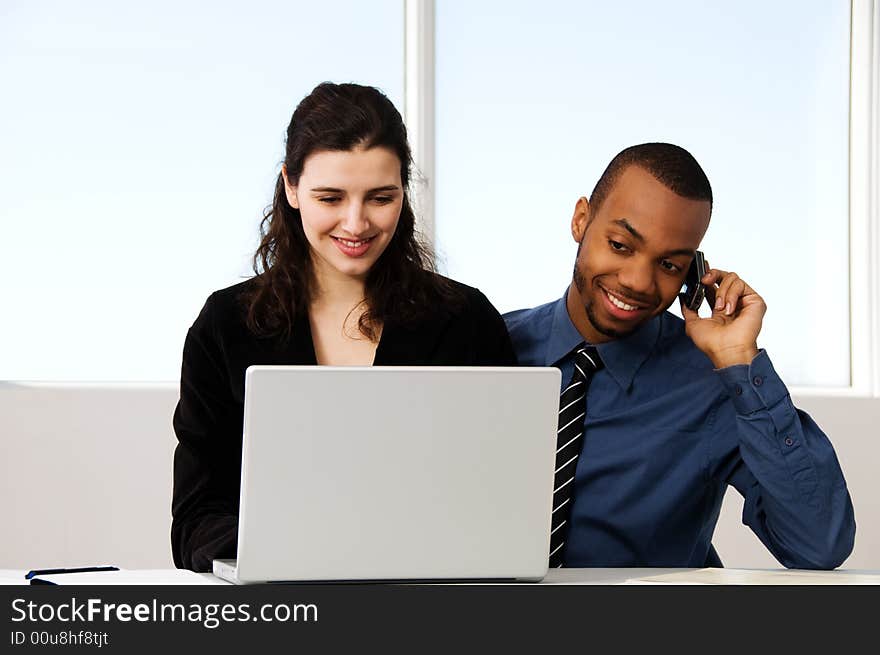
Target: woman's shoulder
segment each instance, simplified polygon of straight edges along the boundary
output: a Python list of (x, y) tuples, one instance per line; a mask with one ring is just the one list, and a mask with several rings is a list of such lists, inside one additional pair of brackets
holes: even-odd
[(247, 298), (249, 294), (255, 287), (255, 278), (253, 277), (235, 284), (212, 292), (207, 298), (199, 315), (194, 323), (194, 327), (200, 326), (210, 326), (214, 329), (223, 326), (242, 326), (246, 323), (247, 311)]
[(448, 357), (443, 363), (455, 365), (504, 366), (516, 364), (516, 359), (501, 315), (484, 293), (477, 288), (449, 278), (438, 276), (445, 285), (459, 298), (459, 302), (452, 305), (444, 328), (438, 328), (442, 338), (450, 347), (447, 353)]
[(237, 306), (242, 306), (245, 297), (256, 288), (256, 277), (251, 277), (233, 285), (214, 291), (208, 298), (208, 302), (212, 302), (219, 307), (226, 309), (230, 309)]
[[(418, 312), (423, 320), (434, 320), (445, 317), (456, 322), (480, 322), (500, 320), (500, 315), (485, 294), (477, 288), (436, 273), (431, 273), (433, 286), (439, 293)], [(258, 286), (258, 278), (252, 277), (235, 284), (215, 291), (209, 295), (194, 325), (210, 329), (215, 332), (233, 332), (238, 333), (246, 330), (249, 302)]]
[(447, 290), (450, 301), (447, 308), (453, 315), (460, 314), (487, 313), (498, 313), (484, 293), (477, 288), (436, 273), (431, 273), (437, 286)]
[(479, 289), (440, 274), (441, 273), (430, 273), (438, 285), (445, 285), (461, 296), (471, 301), (488, 302), (486, 296)]

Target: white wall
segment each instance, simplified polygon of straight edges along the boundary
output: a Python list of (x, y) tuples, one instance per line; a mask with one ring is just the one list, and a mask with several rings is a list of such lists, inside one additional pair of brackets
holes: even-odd
[(0, 382), (0, 422), (4, 454), (0, 490), (6, 530), (0, 548), (0, 568), (26, 568), (75, 565), (103, 562), (134, 568), (165, 568), (173, 566), (170, 551), (170, 506), (174, 436), (170, 422), (178, 394), (174, 385), (99, 387), (33, 387)]
[[(172, 567), (169, 543), (172, 456), (175, 440), (170, 421), (178, 394), (174, 385), (93, 387), (26, 386), (0, 382), (0, 421), (4, 454), (0, 482), (0, 500), (4, 509), (4, 538), (0, 544), (0, 569), (107, 562), (127, 567)], [(876, 462), (880, 460), (880, 441), (876, 437), (880, 416), (880, 399), (802, 397), (795, 402), (811, 413), (833, 439), (853, 497), (858, 527), (855, 550), (845, 566), (849, 568), (880, 569), (880, 497), (876, 475)], [(740, 519), (742, 500), (734, 490), (727, 497), (714, 541), (727, 567), (779, 567)]]

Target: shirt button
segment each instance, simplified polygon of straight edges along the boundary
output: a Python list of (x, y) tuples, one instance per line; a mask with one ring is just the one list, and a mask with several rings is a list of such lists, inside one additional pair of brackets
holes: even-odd
[(753, 378), (753, 382), (755, 386), (761, 386), (763, 382), (763, 378), (761, 376), (757, 376)]
[(790, 437), (786, 437), (784, 441), (785, 445), (787, 446), (791, 446), (794, 444), (794, 440)]
[(735, 394), (738, 396), (742, 395), (742, 387), (738, 384), (736, 384), (735, 387)]

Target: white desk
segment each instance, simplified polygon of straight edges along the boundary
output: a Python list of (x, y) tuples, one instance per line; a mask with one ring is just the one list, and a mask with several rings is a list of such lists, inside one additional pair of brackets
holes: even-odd
[[(880, 585), (880, 571), (849, 570), (819, 571), (787, 570), (783, 569), (767, 570), (659, 568), (607, 568), (573, 569), (551, 569), (545, 579), (540, 584), (565, 585), (671, 584), (732, 584), (745, 585), (752, 584), (775, 585), (836, 585), (867, 584)], [(174, 577), (176, 570), (137, 571), (138, 580), (132, 584), (169, 584), (168, 580)], [(30, 584), (24, 578), (26, 570), (0, 569), (0, 585), (25, 585)], [(187, 576), (187, 580), (179, 580), (175, 584), (222, 585), (229, 584), (208, 573)], [(531, 587), (535, 583), (521, 583)]]
[(549, 572), (542, 584), (597, 585), (633, 584), (695, 584), (740, 585), (880, 585), (880, 571), (873, 571), (840, 569), (832, 571), (789, 570), (785, 569), (755, 570), (714, 568), (710, 569), (641, 568), (597, 568), (593, 569), (554, 569)]

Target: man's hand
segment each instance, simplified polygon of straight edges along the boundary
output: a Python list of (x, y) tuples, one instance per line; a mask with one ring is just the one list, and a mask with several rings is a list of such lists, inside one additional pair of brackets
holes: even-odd
[(686, 332), (698, 348), (706, 354), (717, 368), (741, 364), (749, 364), (758, 352), (757, 341), (766, 307), (764, 300), (735, 273), (710, 268), (701, 281), (706, 287), (706, 297), (713, 309), (711, 317), (701, 319), (697, 312), (689, 309), (682, 304), (681, 308), (686, 324)]

